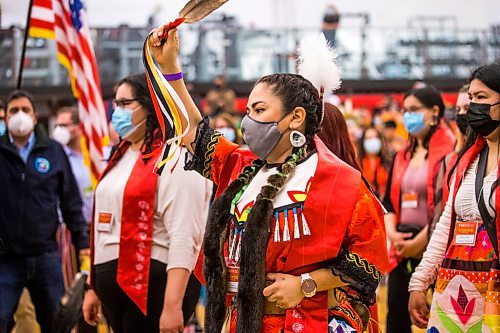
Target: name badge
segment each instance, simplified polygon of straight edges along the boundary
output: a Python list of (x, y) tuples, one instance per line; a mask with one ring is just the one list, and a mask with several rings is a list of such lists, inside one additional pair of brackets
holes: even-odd
[(417, 208), (418, 206), (418, 194), (413, 192), (409, 192), (411, 193), (403, 193), (402, 196), (402, 200), (401, 207), (404, 208)]
[(238, 293), (239, 277), (240, 268), (237, 266), (233, 266), (231, 267), (227, 267), (228, 276), (227, 285), (227, 292), (230, 294), (235, 295)]
[(111, 225), (113, 217), (113, 214), (109, 212), (105, 212), (101, 211), (99, 214), (97, 226), (97, 230), (103, 232), (110, 232), (111, 230)]
[(478, 225), (479, 223), (475, 221), (457, 221), (455, 225), (455, 245), (466, 245), (471, 246), (475, 245)]

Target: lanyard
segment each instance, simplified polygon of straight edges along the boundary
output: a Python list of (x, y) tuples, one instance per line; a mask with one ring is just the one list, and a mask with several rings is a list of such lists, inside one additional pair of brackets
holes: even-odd
[(478, 164), (476, 177), (475, 182), (475, 194), (476, 200), (481, 217), (484, 225), (494, 249), (498, 257), (498, 243), (496, 226), (492, 218), (489, 214), (482, 193), (483, 184), (486, 171), (489, 148), (487, 146), (481, 151)]

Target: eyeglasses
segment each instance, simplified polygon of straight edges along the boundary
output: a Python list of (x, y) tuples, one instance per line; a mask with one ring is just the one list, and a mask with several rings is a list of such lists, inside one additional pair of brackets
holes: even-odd
[(417, 112), (422, 109), (427, 108), (424, 106), (413, 106), (408, 109), (403, 108), (402, 111), (402, 113), (411, 112), (409, 113)]
[(114, 99), (112, 102), (114, 107), (123, 107), (128, 105), (135, 101), (138, 101), (137, 97), (132, 99)]

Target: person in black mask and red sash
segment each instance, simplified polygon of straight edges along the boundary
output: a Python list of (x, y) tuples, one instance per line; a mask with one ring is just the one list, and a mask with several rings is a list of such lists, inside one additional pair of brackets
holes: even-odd
[[(428, 245), (421, 262), (412, 277), (409, 288), (411, 293), (409, 305), (410, 314), (414, 324), (422, 328), (428, 327), (428, 332), (498, 332), (500, 328), (500, 267), (498, 259), (498, 244), (500, 221), (499, 160), (500, 134), (500, 63), (478, 67), (471, 75), (469, 92), (470, 102), (467, 114), (469, 129), (465, 143), (452, 170), (450, 193), (445, 209)], [(428, 286), (437, 279), (430, 314), (426, 303), (425, 292)]]

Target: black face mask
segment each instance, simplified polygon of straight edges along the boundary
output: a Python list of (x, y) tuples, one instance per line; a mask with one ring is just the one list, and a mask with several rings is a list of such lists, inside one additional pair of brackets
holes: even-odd
[(463, 135), (466, 135), (467, 127), (468, 127), (467, 114), (457, 114), (456, 117), (456, 122), (458, 127), (460, 131)]
[(447, 121), (451, 121), (456, 120), (456, 117), (457, 113), (455, 109), (445, 109), (444, 114), (444, 119)]
[(476, 103), (470, 102), (468, 108), (467, 116), (467, 120), (472, 129), (484, 137), (490, 134), (500, 126), (500, 120), (493, 120), (490, 115), (490, 108), (495, 105), (500, 104), (500, 101), (494, 104), (490, 104)]

